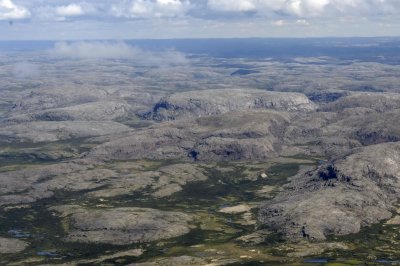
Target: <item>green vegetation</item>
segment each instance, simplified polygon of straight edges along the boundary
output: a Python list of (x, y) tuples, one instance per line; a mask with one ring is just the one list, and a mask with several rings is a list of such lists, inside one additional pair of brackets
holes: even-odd
[[(254, 191), (265, 185), (271, 185), (285, 183), (287, 178), (298, 170), (295, 164), (277, 165), (269, 168), (268, 173), (282, 172), (268, 179), (257, 178), (254, 182), (247, 178), (250, 173), (257, 176), (265, 169), (265, 164), (255, 164), (250, 167), (242, 163), (222, 163), (224, 164), (202, 165), (209, 178), (207, 181), (187, 184), (182, 191), (174, 194), (168, 198), (158, 199), (146, 196), (146, 190), (139, 193), (110, 198), (105, 202), (97, 198), (87, 197), (87, 191), (76, 193), (58, 191), (52, 198), (39, 201), (31, 205), (1, 211), (0, 222), (0, 236), (11, 237), (15, 234), (26, 234), (21, 237), (31, 243), (28, 249), (20, 254), (6, 255), (1, 256), (0, 263), (6, 263), (29, 260), (31, 265), (43, 263), (52, 263), (60, 261), (73, 261), (84, 259), (96, 258), (100, 255), (135, 248), (142, 248), (147, 250), (141, 258), (128, 257), (124, 262), (145, 261), (151, 258), (166, 257), (201, 253), (211, 249), (219, 250), (221, 257), (240, 254), (244, 259), (254, 253), (251, 248), (241, 245), (236, 239), (244, 235), (252, 233), (257, 227), (257, 197)], [(102, 204), (113, 207), (146, 207), (184, 212), (193, 215), (192, 230), (189, 234), (160, 243), (137, 244), (120, 247), (105, 245), (70, 243), (62, 241), (70, 225), (55, 213), (48, 210), (50, 206), (73, 204), (99, 209)], [(117, 170), (141, 171), (156, 170), (162, 166), (171, 164), (171, 161), (133, 161), (129, 162), (118, 162), (106, 164), (101, 167)], [(244, 219), (243, 213), (232, 214), (218, 212), (223, 206), (233, 206), (245, 202), (250, 203), (253, 209), (249, 214), (250, 223)], [(266, 247), (261, 246), (257, 249), (263, 249), (262, 258), (266, 260), (269, 256)]]
[(58, 162), (77, 157), (84, 152), (87, 151), (95, 144), (84, 138), (54, 142), (41, 142), (37, 143), (29, 142), (0, 142), (0, 171), (6, 171), (7, 167), (14, 166), (19, 168), (28, 165), (42, 164)]
[[(292, 158), (278, 162), (246, 164), (241, 162), (227, 163), (199, 164), (208, 176), (208, 181), (189, 183), (181, 191), (162, 199), (150, 197), (146, 190), (112, 198), (104, 199), (89, 197), (87, 193), (92, 191), (84, 191), (77, 193), (59, 191), (51, 198), (42, 200), (29, 205), (6, 208), (0, 211), (0, 237), (18, 237), (30, 243), (29, 248), (18, 254), (0, 256), (0, 264), (11, 264), (37, 265), (45, 263), (74, 262), (82, 261), (81, 265), (92, 265), (90, 261), (99, 257), (133, 249), (145, 249), (144, 254), (138, 257), (128, 256), (105, 258), (104, 262), (119, 265), (134, 262), (144, 262), (150, 259), (166, 259), (184, 255), (202, 258), (209, 262), (227, 259), (234, 259), (244, 265), (304, 265), (305, 259), (290, 256), (296, 250), (318, 249), (318, 244), (309, 247), (302, 247), (284, 244), (279, 235), (271, 231), (260, 234), (261, 242), (247, 242), (243, 239), (261, 229), (257, 221), (257, 205), (266, 199), (257, 192), (263, 187), (279, 188), (287, 182), (287, 178), (297, 173), (302, 164), (294, 163)], [(115, 246), (104, 244), (88, 244), (65, 242), (63, 240), (71, 226), (65, 219), (48, 208), (66, 204), (80, 205), (88, 208), (139, 207), (154, 208), (166, 211), (177, 211), (187, 213), (193, 216), (190, 233), (173, 239), (147, 244), (141, 243), (123, 246)], [(398, 226), (382, 224), (363, 229), (359, 234), (341, 237), (332, 237), (328, 242), (342, 243), (351, 247), (347, 250), (328, 250), (321, 254), (309, 257), (310, 262), (317, 258), (329, 258), (326, 263), (307, 263), (311, 265), (359, 265), (365, 262), (365, 257), (373, 266), (375, 261), (397, 261), (400, 257), (400, 247)], [(154, 161), (138, 160), (132, 161), (106, 163), (97, 167), (115, 170), (121, 173), (148, 171), (154, 171), (176, 161)], [(245, 204), (251, 209), (237, 212), (221, 212), (221, 208), (237, 206)], [(269, 193), (273, 196), (277, 192), (273, 188)], [(319, 163), (316, 161), (307, 161), (309, 165)], [(265, 173), (268, 177), (262, 178), (260, 173)]]
[(354, 249), (350, 251), (338, 251), (334, 253), (326, 254), (328, 255), (341, 258), (351, 258), (356, 261), (363, 261), (366, 257), (369, 261), (390, 264), (392, 263), (399, 264), (400, 260), (400, 242), (399, 238), (400, 236), (399, 225), (390, 225), (382, 222), (368, 227), (364, 227), (359, 233), (351, 235), (330, 237), (332, 238), (330, 240), (343, 242), (351, 244)]

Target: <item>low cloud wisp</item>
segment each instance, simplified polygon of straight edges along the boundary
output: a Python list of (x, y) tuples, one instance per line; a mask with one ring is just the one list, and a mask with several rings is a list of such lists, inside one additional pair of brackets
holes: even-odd
[(12, 73), (14, 77), (21, 79), (29, 79), (38, 77), (40, 74), (40, 68), (38, 65), (28, 62), (21, 62), (14, 64), (12, 68)]
[(130, 45), (125, 42), (112, 42), (90, 41), (81, 41), (77, 42), (60, 42), (56, 43), (53, 49), (49, 51), (50, 55), (60, 58), (73, 59), (125, 59), (134, 61), (137, 64), (157, 66), (163, 66), (184, 65), (188, 64), (188, 60), (184, 54), (173, 50), (161, 51), (151, 51)]

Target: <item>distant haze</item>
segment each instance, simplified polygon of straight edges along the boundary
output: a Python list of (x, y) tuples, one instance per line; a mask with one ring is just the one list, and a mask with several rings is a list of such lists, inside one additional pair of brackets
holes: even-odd
[(400, 38), (315, 38), (293, 39), (265, 38), (223, 39), (178, 39), (154, 40), (97, 41), (6, 41), (0, 42), (0, 53), (27, 51), (42, 51), (51, 57), (69, 59), (129, 59), (139, 64), (148, 65), (166, 66), (177, 65), (186, 65), (193, 55), (203, 55), (221, 58), (272, 58), (276, 60), (290, 60), (296, 57), (325, 57), (338, 58), (344, 60), (355, 60), (379, 62), (387, 64), (397, 64), (400, 60)]

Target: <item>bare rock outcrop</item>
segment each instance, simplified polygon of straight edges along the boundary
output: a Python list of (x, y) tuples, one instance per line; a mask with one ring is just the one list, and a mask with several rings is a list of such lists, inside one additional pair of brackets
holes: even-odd
[(89, 152), (88, 157), (103, 160), (121, 160), (147, 158), (152, 159), (187, 159), (198, 160), (263, 159), (278, 155), (282, 142), (283, 134), (289, 122), (290, 114), (283, 112), (278, 112), (267, 110), (255, 111), (233, 112), (211, 117), (203, 117), (196, 119), (166, 122), (154, 127), (136, 131), (133, 133), (97, 146)]
[(174, 120), (178, 118), (196, 117), (222, 114), (234, 111), (243, 111), (255, 109), (270, 109), (280, 111), (296, 111), (300, 112), (311, 111), (315, 109), (315, 105), (303, 94), (297, 93), (286, 93), (249, 89), (218, 89), (216, 90), (210, 90), (192, 91), (173, 94), (164, 98), (157, 103), (151, 112), (145, 115), (145, 117), (159, 121), (168, 120)]
[(111, 121), (38, 121), (36, 122), (31, 122), (12, 125), (8, 125), (0, 127), (0, 136), (3, 141), (16, 141), (21, 142), (25, 141), (34, 142), (50, 142), (62, 140), (84, 138), (105, 135), (116, 134), (132, 130), (129, 127), (119, 123)]
[(321, 107), (320, 110), (326, 111), (337, 112), (349, 108), (354, 108), (361, 107), (371, 109), (380, 112), (384, 112), (400, 108), (400, 94), (396, 93), (354, 93), (348, 96), (343, 97), (333, 102)]
[(291, 183), (287, 186), (287, 190), (265, 205), (260, 211), (259, 218), (265, 224), (282, 232), (287, 239), (294, 240), (306, 239), (317, 240), (323, 240), (329, 235), (342, 235), (356, 233), (364, 226), (371, 225), (390, 218), (394, 203), (399, 199), (400, 191), (400, 143), (386, 143), (366, 147), (353, 154), (329, 164), (321, 166), (315, 169), (300, 173), (292, 179)]
[(141, 243), (150, 242), (177, 237), (188, 233), (190, 230), (188, 223), (193, 219), (189, 215), (178, 212), (172, 212), (146, 208), (116, 208), (90, 209), (75, 205), (65, 205), (51, 208), (53, 210), (58, 212), (72, 225), (65, 240), (71, 242), (96, 243), (101, 243), (117, 245), (126, 245), (134, 243)]
[(0, 254), (17, 253), (23, 251), (28, 245), (28, 243), (24, 241), (17, 239), (8, 238), (0, 237)]
[(367, 111), (363, 108), (351, 108), (338, 115), (344, 117), (336, 122), (326, 126), (323, 131), (323, 135), (327, 137), (332, 136), (342, 136), (343, 139), (353, 139), (358, 141), (363, 145), (369, 145), (387, 142), (395, 142), (400, 141), (400, 130), (397, 124), (400, 118), (400, 109), (382, 113), (373, 111)]
[(126, 103), (118, 101), (99, 101), (58, 108), (48, 109), (41, 111), (20, 114), (8, 117), (4, 122), (13, 123), (17, 123), (35, 121), (108, 121), (129, 116), (132, 112), (132, 107)]
[[(47, 181), (51, 181), (56, 176), (62, 176), (62, 183), (69, 183), (70, 179), (64, 178), (72, 173), (81, 171), (84, 172), (92, 167), (88, 164), (76, 161), (77, 162), (72, 162), (61, 163), (36, 167), (32, 167), (20, 170), (0, 173), (0, 180), (2, 181), (0, 184), (0, 206), (14, 204), (29, 203), (34, 202), (40, 199), (52, 197), (54, 194), (50, 187), (43, 185)], [(82, 185), (79, 189), (84, 189)], [(74, 186), (77, 183), (72, 182)]]
[(83, 161), (76, 161), (74, 162), (62, 163), (2, 173), (0, 173), (0, 178), (2, 182), (0, 185), (0, 206), (31, 203), (43, 199), (52, 197), (56, 192), (60, 191), (65, 193), (86, 192), (89, 197), (94, 198), (110, 198), (119, 196), (132, 195), (132, 193), (141, 193), (156, 198), (160, 198), (167, 197), (182, 190), (186, 184), (207, 180), (204, 170), (199, 166), (187, 163), (171, 164), (150, 170), (137, 172), (135, 169), (138, 165), (134, 163), (121, 168), (116, 167), (111, 169), (104, 168), (98, 165), (92, 165)]

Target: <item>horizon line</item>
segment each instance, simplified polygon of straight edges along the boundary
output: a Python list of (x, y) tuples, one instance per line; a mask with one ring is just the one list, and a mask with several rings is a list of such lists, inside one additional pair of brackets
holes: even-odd
[(77, 39), (18, 39), (0, 40), (0, 42), (43, 42), (72, 41), (141, 41), (145, 40), (152, 41), (175, 40), (235, 40), (258, 39), (273, 39), (280, 40), (278, 39), (294, 40), (317, 39), (386, 39), (393, 39), (400, 38), (400, 35), (396, 35), (394, 36), (331, 36), (309, 37), (206, 37), (172, 38), (109, 38)]

